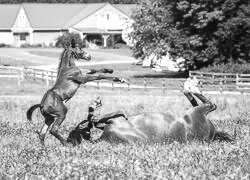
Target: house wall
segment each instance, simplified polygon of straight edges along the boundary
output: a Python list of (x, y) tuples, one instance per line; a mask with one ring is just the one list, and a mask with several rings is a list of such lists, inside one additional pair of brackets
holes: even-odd
[(117, 30), (121, 30), (124, 28), (124, 24), (130, 19), (127, 16), (112, 6), (110, 5), (106, 5), (106, 6), (94, 13), (90, 16), (73, 26), (73, 28), (93, 28), (106, 29)]
[(19, 31), (23, 29), (23, 30), (30, 29), (32, 28), (30, 24), (27, 16), (25, 12), (25, 11), (22, 6), (21, 7), (18, 14), (14, 24), (12, 28), (16, 29), (20, 30)]
[(56, 40), (60, 35), (60, 32), (34, 32), (33, 35), (33, 43), (34, 45), (38, 44), (42, 44), (48, 46), (52, 43), (53, 43), (53, 46), (55, 44)]
[(0, 43), (8, 44), (9, 45), (13, 45), (14, 41), (14, 37), (12, 32), (0, 32)]

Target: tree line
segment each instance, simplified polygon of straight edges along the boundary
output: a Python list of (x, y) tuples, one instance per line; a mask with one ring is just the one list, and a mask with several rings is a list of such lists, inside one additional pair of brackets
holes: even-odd
[(0, 0), (0, 3), (14, 3), (12, 4), (19, 3), (104, 3), (108, 2), (112, 4), (133, 4), (138, 2), (138, 0)]
[(133, 17), (134, 21), (133, 26), (134, 30), (131, 36), (136, 42), (133, 48), (134, 56), (142, 58), (152, 53), (154, 53), (160, 56), (164, 55), (168, 52), (174, 57), (184, 57), (186, 60), (186, 66), (190, 69), (198, 69), (205, 66), (232, 63), (232, 64), (239, 63), (250, 63), (250, 0), (148, 0), (141, 2), (139, 10), (135, 12)]

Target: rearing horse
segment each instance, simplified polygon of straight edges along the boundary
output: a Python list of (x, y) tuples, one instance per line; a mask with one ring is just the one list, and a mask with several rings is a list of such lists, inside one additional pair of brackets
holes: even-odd
[(126, 80), (117, 77), (111, 76), (99, 75), (91, 75), (97, 72), (106, 73), (111, 73), (114, 71), (111, 69), (102, 69), (98, 70), (92, 69), (86, 74), (82, 74), (81, 70), (76, 66), (74, 61), (77, 59), (82, 59), (89, 60), (91, 59), (90, 55), (85, 52), (81, 49), (75, 46), (74, 39), (71, 42), (71, 47), (66, 47), (63, 52), (61, 58), (58, 69), (57, 79), (53, 87), (46, 92), (41, 101), (41, 103), (31, 106), (28, 110), (26, 114), (28, 120), (32, 121), (32, 113), (36, 108), (40, 108), (41, 113), (45, 119), (45, 123), (39, 132), (37, 131), (40, 140), (43, 145), (44, 143), (45, 136), (48, 130), (54, 136), (64, 145), (68, 145), (67, 141), (63, 137), (59, 132), (59, 128), (66, 116), (68, 110), (65, 103), (72, 98), (82, 83), (84, 84), (90, 81), (105, 79), (121, 82), (125, 82)]

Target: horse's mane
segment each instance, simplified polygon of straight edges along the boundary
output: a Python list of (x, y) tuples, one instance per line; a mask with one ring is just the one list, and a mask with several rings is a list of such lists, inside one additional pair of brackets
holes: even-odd
[(66, 49), (63, 49), (65, 50), (61, 53), (60, 60), (57, 70), (57, 77), (58, 79), (60, 72), (61, 74), (62, 66), (63, 58), (66, 51)]
[[(67, 51), (71, 51), (70, 47), (69, 49), (68, 47), (70, 46), (69, 43), (61, 54), (60, 60), (57, 70), (57, 80), (58, 78), (59, 77), (62, 70), (66, 65), (65, 58), (66, 55)], [(73, 49), (75, 46), (75, 42), (73, 38), (71, 42), (71, 46)], [(70, 57), (66, 57), (67, 58), (72, 58)], [(72, 67), (72, 62), (71, 65)]]

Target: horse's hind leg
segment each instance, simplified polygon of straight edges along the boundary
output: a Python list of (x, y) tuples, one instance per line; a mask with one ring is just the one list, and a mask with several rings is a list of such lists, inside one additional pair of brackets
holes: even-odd
[(39, 138), (42, 145), (44, 145), (44, 142), (46, 134), (49, 128), (53, 122), (54, 121), (54, 117), (50, 116), (44, 116), (45, 118), (45, 123), (42, 127), (40, 131), (39, 133), (38, 131)]
[(66, 106), (64, 106), (63, 103), (61, 108), (63, 108), (59, 110), (61, 111), (56, 112), (56, 117), (54, 118), (54, 122), (51, 126), (50, 133), (58, 139), (63, 145), (67, 145), (68, 144), (67, 142), (59, 132), (59, 128), (62, 123), (64, 120), (66, 116), (67, 110)]
[(201, 102), (205, 104), (206, 103), (211, 103), (209, 99), (206, 98), (203, 94), (193, 93)]
[(194, 107), (198, 106), (198, 103), (197, 102), (191, 93), (185, 92), (184, 93), (184, 94), (192, 105)]
[(203, 107), (206, 107), (205, 114), (207, 114), (217, 109), (217, 106), (208, 99), (203, 95), (202, 94), (194, 93), (194, 95), (202, 101), (202, 104), (203, 102), (205, 106)]

